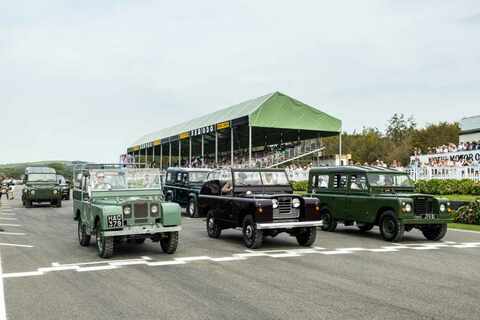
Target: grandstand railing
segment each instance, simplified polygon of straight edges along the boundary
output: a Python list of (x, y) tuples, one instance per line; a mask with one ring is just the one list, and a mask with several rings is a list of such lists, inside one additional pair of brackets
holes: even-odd
[(323, 150), (324, 146), (314, 142), (309, 144), (307, 141), (303, 141), (302, 143), (296, 146), (287, 148), (285, 150), (273, 152), (265, 156), (259, 157), (254, 158), (255, 166), (260, 167), (274, 168), (280, 165), (285, 164), (291, 161), (296, 160), (309, 155), (317, 153)]
[(430, 166), (412, 167), (407, 170), (411, 178), (415, 180), (446, 179), (469, 179), (477, 181), (480, 181), (480, 165), (476, 165), (474, 166), (448, 166), (442, 167), (434, 166)]

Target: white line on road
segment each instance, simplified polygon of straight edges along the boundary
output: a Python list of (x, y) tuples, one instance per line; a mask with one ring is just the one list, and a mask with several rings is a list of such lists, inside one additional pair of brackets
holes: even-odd
[(35, 247), (30, 245), (16, 244), (4, 243), (0, 243), (0, 246), (8, 246), (19, 247), (32, 248)]
[(0, 235), (11, 235), (18, 236), (22, 236), (26, 235), (25, 233), (21, 233), (9, 232), (0, 232)]
[(1, 256), (1, 251), (0, 254), (0, 320), (5, 320), (7, 319), (6, 315), (5, 298), (4, 292), (3, 277), (2, 263)]
[(21, 225), (15, 224), (1, 224), (0, 222), (0, 227), (4, 226), (13, 227), (21, 227)]
[(17, 218), (4, 217), (0, 217), (0, 220), (17, 220)]

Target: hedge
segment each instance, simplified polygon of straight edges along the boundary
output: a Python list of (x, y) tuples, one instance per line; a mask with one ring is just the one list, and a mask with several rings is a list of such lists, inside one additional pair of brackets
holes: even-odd
[(308, 187), (308, 181), (294, 181), (292, 184), (293, 190), (299, 192), (301, 191), (306, 192)]
[(449, 179), (445, 180), (433, 179), (431, 180), (420, 180), (416, 182), (416, 188), (417, 192), (431, 194), (449, 195), (452, 194), (477, 195), (480, 195), (480, 182), (476, 182), (472, 180), (467, 179), (459, 180)]
[(480, 225), (480, 200), (475, 201), (469, 203), (469, 204), (461, 207), (456, 211), (451, 214), (453, 218), (455, 223), (471, 224)]

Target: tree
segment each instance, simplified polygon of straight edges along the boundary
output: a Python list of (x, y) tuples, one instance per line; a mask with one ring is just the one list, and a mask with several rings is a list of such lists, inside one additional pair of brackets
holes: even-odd
[(412, 115), (407, 120), (404, 114), (399, 114), (395, 113), (388, 121), (386, 132), (387, 137), (391, 139), (395, 143), (399, 143), (409, 136), (416, 128), (416, 123)]

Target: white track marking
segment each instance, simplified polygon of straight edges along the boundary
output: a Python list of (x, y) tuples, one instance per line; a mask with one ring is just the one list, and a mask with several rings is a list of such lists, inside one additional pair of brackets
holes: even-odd
[(17, 220), (17, 218), (5, 217), (0, 217), (0, 220), (13, 220), (11, 221), (16, 220)]
[(21, 225), (15, 224), (4, 224), (0, 223), (0, 227), (5, 227), (3, 226), (8, 227), (22, 227)]
[(0, 320), (6, 320), (7, 318), (6, 313), (5, 298), (3, 280), (3, 272), (2, 267), (1, 252), (0, 254)]
[(14, 278), (39, 276), (51, 273), (63, 271), (86, 272), (90, 272), (119, 269), (130, 266), (137, 266), (158, 267), (167, 266), (184, 265), (202, 261), (217, 263), (225, 263), (239, 261), (244, 261), (253, 258), (263, 257), (264, 258), (278, 258), (299, 257), (312, 254), (321, 254), (326, 256), (333, 255), (348, 255), (362, 253), (387, 253), (411, 250), (438, 250), (446, 248), (464, 249), (475, 248), (480, 248), (480, 242), (472, 242), (452, 243), (440, 242), (438, 243), (413, 243), (398, 245), (393, 244), (388, 246), (383, 246), (379, 248), (361, 248), (357, 247), (347, 248), (338, 248), (329, 250), (319, 247), (297, 249), (271, 250), (260, 251), (246, 250), (242, 253), (234, 253), (230, 256), (220, 257), (199, 256), (183, 257), (178, 257), (171, 260), (159, 261), (153, 261), (152, 258), (144, 256), (138, 259), (114, 260), (104, 260), (79, 263), (65, 264), (61, 264), (57, 262), (52, 263), (50, 267), (39, 268), (34, 271), (11, 273), (3, 274), (2, 278)]
[(4, 243), (0, 243), (0, 246), (4, 246), (19, 247), (29, 248), (33, 248), (35, 246), (30, 245), (18, 244)]
[(9, 235), (18, 236), (22, 236), (26, 235), (25, 233), (21, 233), (9, 232), (0, 232), (0, 236), (3, 235)]

